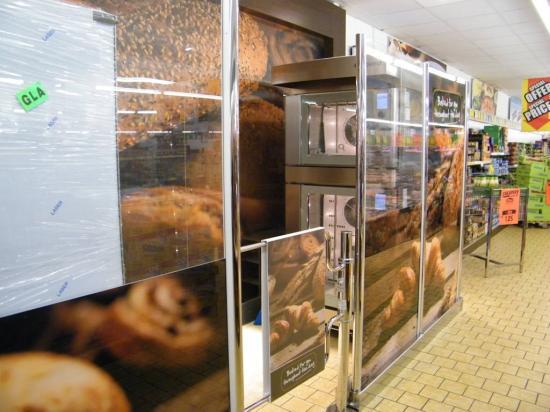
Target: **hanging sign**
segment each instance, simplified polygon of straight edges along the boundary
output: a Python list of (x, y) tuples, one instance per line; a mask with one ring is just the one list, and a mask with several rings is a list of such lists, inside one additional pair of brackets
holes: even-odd
[(274, 400), (323, 370), (325, 366), (324, 351), (325, 340), (324, 321), (326, 261), (325, 252), (325, 228), (317, 228), (279, 237), (263, 240), (267, 245), (267, 271), (269, 287), (268, 298), (269, 326), (270, 330), (269, 341), (269, 365), (271, 381), (271, 400)]
[(509, 225), (518, 224), (519, 220), (520, 197), (520, 193), (521, 193), (519, 188), (514, 188), (510, 189), (502, 189), (501, 192), (499, 212), (499, 225)]
[(432, 121), (437, 123), (452, 124), (461, 123), (462, 103), (462, 97), (458, 94), (453, 93), (441, 90), (434, 90), (433, 99)]
[(550, 131), (550, 77), (544, 77), (542, 78), (535, 78), (524, 80), (522, 88), (522, 131), (528, 132), (539, 131)]

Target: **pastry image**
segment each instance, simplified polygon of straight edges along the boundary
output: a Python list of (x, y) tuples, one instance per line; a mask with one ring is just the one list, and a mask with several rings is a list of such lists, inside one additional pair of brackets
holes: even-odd
[(129, 412), (131, 408), (129, 402), (121, 388), (108, 374), (89, 362), (68, 356), (44, 352), (27, 352), (0, 356), (0, 409), (4, 412), (38, 411), (43, 412)]
[(109, 308), (105, 320), (99, 330), (100, 339), (109, 351), (123, 362), (140, 367), (155, 366), (170, 368), (196, 366), (205, 360), (209, 352), (209, 348), (215, 343), (214, 329), (210, 322), (202, 313), (200, 301), (173, 276), (156, 278), (133, 285), (126, 296), (118, 298)]
[(270, 343), (271, 353), (275, 353), (285, 346), (291, 343), (300, 343), (306, 339), (318, 334), (320, 330), (321, 322), (315, 313), (311, 304), (308, 300), (299, 305), (292, 305), (287, 307), (283, 313), (282, 318), (272, 323), (271, 326)]
[(459, 215), (461, 203), (462, 187), (464, 163), (464, 151), (462, 143), (462, 138), (457, 143), (451, 164), (450, 175), (445, 190), (443, 205), (443, 223), (444, 227), (456, 225)]
[(173, 186), (166, 186), (139, 190), (123, 195), (121, 201), (121, 212), (125, 262), (127, 279), (135, 280), (160, 273), (164, 273), (207, 261), (222, 255), (223, 240), (222, 231), (222, 208), (221, 193)]

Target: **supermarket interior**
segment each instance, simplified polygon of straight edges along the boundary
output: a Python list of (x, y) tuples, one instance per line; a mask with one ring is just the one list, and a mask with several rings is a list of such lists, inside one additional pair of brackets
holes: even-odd
[(550, 31), (550, 0), (0, 0), (0, 412), (322, 412), (367, 411), (390, 412), (550, 412)]

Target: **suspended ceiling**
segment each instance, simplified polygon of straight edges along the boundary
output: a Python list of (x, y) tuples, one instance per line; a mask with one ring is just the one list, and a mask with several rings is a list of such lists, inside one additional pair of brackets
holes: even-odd
[(532, 77), (550, 76), (550, 36), (530, 0), (344, 0), (340, 2), (350, 15), (407, 42), (470, 75), (488, 82), (513, 95), (520, 96), (521, 79)]

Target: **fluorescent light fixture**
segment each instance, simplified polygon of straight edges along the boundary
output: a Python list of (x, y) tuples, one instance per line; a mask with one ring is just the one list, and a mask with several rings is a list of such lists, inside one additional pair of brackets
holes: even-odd
[(550, 4), (548, 0), (531, 0), (532, 3), (540, 17), (548, 32), (550, 33)]
[(454, 82), (456, 82), (457, 81), (457, 77), (453, 75), (434, 68), (433, 67), (429, 67), (429, 73), (433, 74), (451, 81)]
[(161, 94), (160, 90), (151, 89), (131, 88), (126, 88), (110, 86), (96, 86), (96, 90), (101, 91), (127, 92), (128, 93), (150, 94), (157, 95)]
[(204, 94), (196, 93), (178, 92), (174, 91), (164, 91), (163, 94), (169, 96), (183, 97), (194, 98), (203, 99), (218, 100), (222, 100), (221, 96), (215, 95)]
[(455, 124), (429, 122), (428, 125), (431, 126), (443, 128), (453, 128), (464, 129), (464, 126)]
[(392, 125), (399, 126), (413, 127), (420, 128), (422, 127), (422, 124), (418, 123), (410, 123), (404, 122), (392, 121), (381, 119), (371, 118), (367, 118), (367, 122)]
[(146, 83), (155, 84), (168, 85), (175, 84), (173, 83), (175, 82), (166, 80), (144, 77), (117, 77), (117, 82), (124, 83)]

